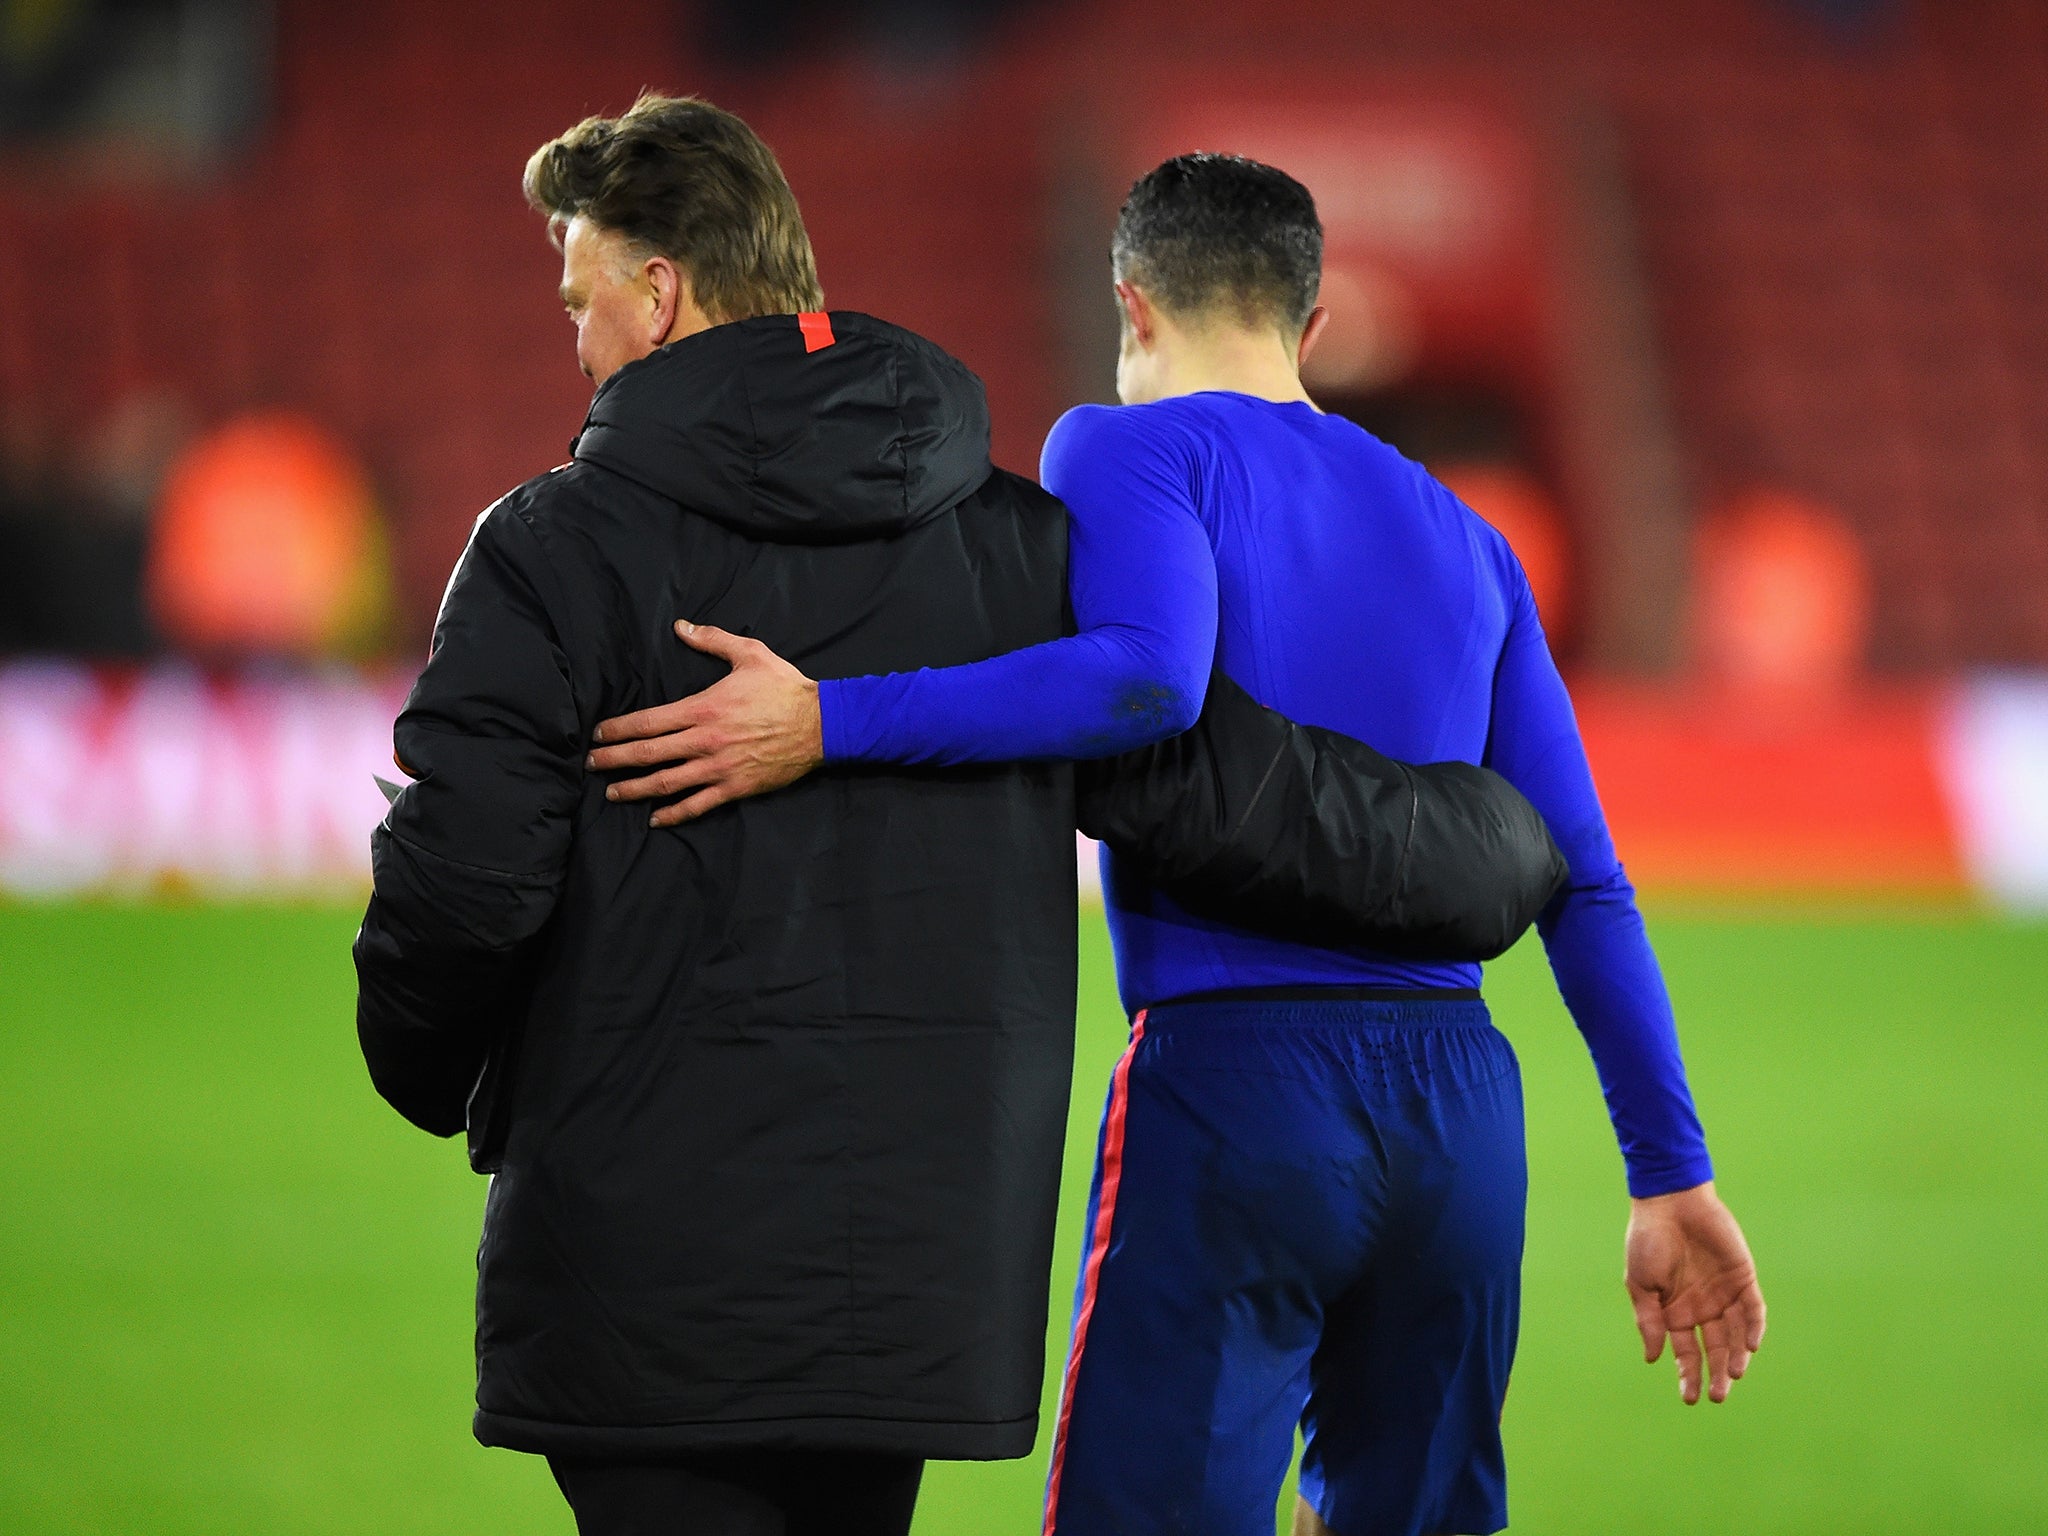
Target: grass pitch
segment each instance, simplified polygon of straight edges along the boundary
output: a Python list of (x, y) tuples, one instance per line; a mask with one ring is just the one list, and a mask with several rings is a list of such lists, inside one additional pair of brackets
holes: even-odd
[[(375, 1101), (354, 1052), (347, 909), (0, 907), (0, 1532), (49, 1533), (571, 1533), (572, 1525), (540, 1461), (477, 1447), (468, 1435), (473, 1249), (483, 1188), (454, 1146), (417, 1135)], [(1725, 1193), (1749, 1227), (1773, 1310), (1770, 1340), (1730, 1405), (1682, 1409), (1668, 1365), (1642, 1366), (1619, 1283), (1624, 1193), (1590, 1067), (1531, 943), (1491, 969), (1488, 995), (1525, 1063), (1533, 1186), (1522, 1351), (1506, 1415), (1516, 1533), (1890, 1533), (2048, 1529), (2048, 1345), (2034, 1319), (2048, 1240), (2048, 930), (1965, 915), (1667, 914), (1655, 919)], [(1099, 918), (1083, 917), (1082, 1024), (1047, 1391), (1056, 1380), (1095, 1122), (1107, 1069), (1124, 1042)], [(1041, 1452), (1023, 1463), (933, 1467), (918, 1536), (1035, 1533)]]

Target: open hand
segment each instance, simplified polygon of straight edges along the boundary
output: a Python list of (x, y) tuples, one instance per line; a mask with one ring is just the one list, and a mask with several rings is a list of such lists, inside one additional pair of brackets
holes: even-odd
[(1701, 1396), (1703, 1356), (1711, 1401), (1725, 1402), (1733, 1380), (1742, 1378), (1765, 1333), (1766, 1309), (1749, 1248), (1737, 1222), (1709, 1183), (1672, 1194), (1633, 1201), (1626, 1241), (1626, 1281), (1648, 1363), (1659, 1359), (1668, 1336), (1679, 1374), (1682, 1400), (1690, 1406)]
[(781, 788), (803, 777), (823, 761), (817, 684), (759, 641), (679, 619), (674, 627), (679, 638), (695, 649), (723, 659), (733, 668), (726, 678), (687, 698), (600, 722), (585, 766), (603, 772), (668, 765), (648, 774), (611, 784), (606, 791), (609, 800), (632, 801), (685, 796), (652, 812), (649, 824), (658, 828), (685, 823), (727, 802)]

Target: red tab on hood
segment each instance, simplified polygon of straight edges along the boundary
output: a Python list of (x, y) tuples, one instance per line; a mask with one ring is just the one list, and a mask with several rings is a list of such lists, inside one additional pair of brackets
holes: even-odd
[(800, 313), (797, 317), (807, 354), (835, 344), (835, 340), (828, 314), (820, 311)]

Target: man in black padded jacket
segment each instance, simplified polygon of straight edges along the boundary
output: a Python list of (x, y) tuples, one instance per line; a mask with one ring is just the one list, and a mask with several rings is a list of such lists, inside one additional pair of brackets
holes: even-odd
[[(356, 944), (360, 1040), (378, 1091), (433, 1133), (467, 1132), (473, 1166), (493, 1174), (478, 1262), (478, 1439), (547, 1456), (584, 1532), (905, 1532), (924, 1459), (1021, 1457), (1035, 1440), (1075, 1002), (1074, 792), (1066, 765), (825, 773), (677, 829), (651, 830), (643, 809), (611, 802), (584, 762), (597, 721), (706, 687), (724, 667), (668, 637), (677, 613), (761, 639), (817, 677), (969, 662), (1057, 636), (1065, 623), (1065, 515), (1049, 494), (990, 465), (984, 394), (967, 368), (922, 338), (858, 313), (825, 312), (796, 203), (766, 147), (738, 120), (698, 101), (648, 97), (619, 119), (590, 119), (533, 156), (526, 187), (564, 247), (564, 298), (597, 392), (570, 463), (513, 491), (482, 515), (444, 596), (431, 658), (396, 726), (397, 759), (410, 780), (372, 841), (376, 888)], [(1532, 812), (1495, 781), (1433, 782), (1220, 691), (1197, 733), (1134, 760), (1100, 817), (1211, 899), (1323, 925), (1376, 914), (1430, 944), (1504, 948), (1547, 896), (1555, 855)]]

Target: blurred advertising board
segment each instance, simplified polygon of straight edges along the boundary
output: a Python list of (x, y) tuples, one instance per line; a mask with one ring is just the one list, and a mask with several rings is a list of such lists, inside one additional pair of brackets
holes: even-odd
[(0, 888), (23, 895), (186, 889), (212, 896), (359, 890), (368, 878), (368, 836), (386, 809), (372, 775), (392, 776), (391, 725), (411, 680), (409, 674), (261, 669), (222, 677), (179, 664), (140, 671), (99, 670), (73, 662), (31, 661), (0, 665)]
[(1972, 894), (2019, 911), (2048, 911), (2048, 674), (1990, 674), (1939, 685), (1863, 686), (1838, 691), (1738, 692), (1708, 687), (1592, 682), (1573, 687), (1575, 708), (1617, 846), (1637, 883), (1654, 888), (1829, 896), (1873, 893)]
[[(2048, 911), (2048, 675), (1993, 675), (1942, 687), (1860, 691), (1775, 705), (1699, 690), (1589, 681), (1574, 690), (1590, 757), (1623, 859), (1646, 888), (1833, 896), (1888, 892), (1982, 896), (2014, 910)], [(0, 662), (0, 892), (24, 897), (175, 891), (218, 897), (359, 895), (368, 879), (368, 835), (386, 811), (374, 776), (392, 776), (391, 726), (411, 681), (403, 671), (259, 670), (214, 675), (183, 664), (122, 671), (60, 661)], [(1080, 847), (1084, 891), (1097, 892), (1092, 849)]]

